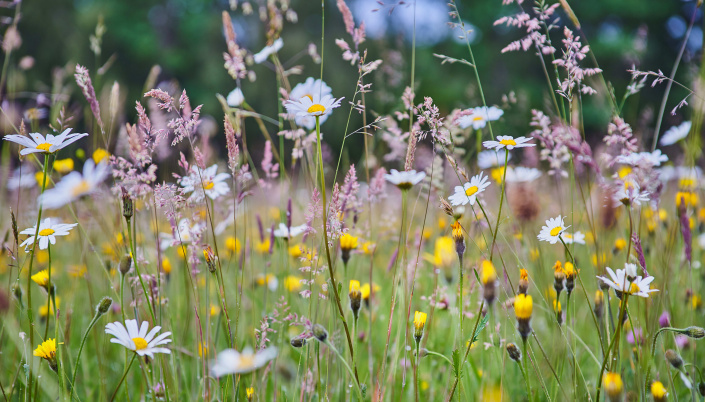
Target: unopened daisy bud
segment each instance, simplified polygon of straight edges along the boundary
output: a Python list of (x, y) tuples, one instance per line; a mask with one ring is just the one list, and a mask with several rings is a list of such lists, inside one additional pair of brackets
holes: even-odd
[(558, 323), (560, 326), (563, 322), (563, 320), (562, 309), (560, 301), (554, 299), (553, 304), (554, 312), (555, 312)]
[(345, 265), (348, 262), (350, 257), (350, 252), (358, 247), (358, 238), (351, 235), (345, 232), (340, 238), (340, 243), (342, 258)]
[(595, 315), (598, 320), (602, 318), (604, 310), (604, 295), (602, 291), (598, 290), (597, 290), (595, 294), (594, 305), (593, 312), (594, 310)]
[(56, 339), (47, 339), (34, 350), (33, 355), (42, 358), (46, 360), (50, 367), (53, 371), (57, 372), (56, 347)]
[(414, 329), (415, 327), (414, 335), (415, 339), (418, 344), (423, 336), (424, 329), (427, 318), (427, 314), (419, 311), (415, 311), (414, 318)]
[(526, 269), (522, 268), (520, 270), (520, 278), (518, 286), (518, 293), (523, 294), (527, 294), (529, 285), (528, 278), (528, 273)]
[(682, 332), (686, 335), (692, 338), (696, 339), (700, 339), (704, 337), (705, 337), (705, 330), (700, 327), (693, 326), (686, 328), (685, 332)]
[(554, 265), (554, 288), (556, 291), (556, 297), (558, 298), (561, 292), (564, 288), (564, 282), (566, 277), (564, 272), (560, 261), (556, 261)]
[(455, 221), (451, 226), (452, 230), (452, 237), (455, 242), (455, 249), (460, 259), (464, 253), (466, 248), (464, 240), (464, 236), (462, 227), (459, 221)]
[(661, 402), (666, 400), (667, 392), (667, 391), (663, 384), (659, 381), (654, 381), (651, 385), (650, 390), (655, 402)]
[(290, 340), (290, 342), (291, 346), (295, 348), (300, 348), (306, 345), (306, 339), (304, 338), (294, 338)]
[(122, 259), (120, 263), (119, 269), (122, 275), (126, 275), (129, 271), (131, 269), (132, 263), (132, 257), (131, 255), (127, 255), (122, 258)]
[(254, 397), (254, 389), (253, 387), (250, 387), (246, 388), (246, 396), (248, 401), (252, 401)]
[(518, 294), (514, 300), (514, 309), (518, 324), (517, 329), (524, 340), (526, 340), (531, 332), (530, 322), (533, 310), (533, 301), (531, 295)]
[(627, 279), (631, 282), (632, 282), (636, 279), (637, 275), (637, 269), (636, 264), (626, 263), (625, 266), (625, 272)]
[(126, 189), (123, 186), (122, 189), (123, 215), (124, 217), (129, 220), (134, 214), (134, 208), (133, 201)]
[(96, 315), (100, 316), (108, 312), (113, 302), (111, 298), (106, 296), (100, 301), (96, 308)]
[(705, 397), (705, 382), (701, 381), (698, 385), (698, 390), (700, 394), (700, 395)]
[(325, 343), (328, 337), (328, 333), (327, 331), (322, 325), (318, 324), (314, 324), (312, 328), (313, 336), (321, 342)]
[(670, 349), (665, 352), (665, 356), (667, 360), (674, 368), (679, 370), (683, 365), (683, 360), (679, 354), (678, 356), (678, 353), (671, 349)]
[(608, 372), (603, 375), (603, 385), (608, 398), (611, 401), (620, 401), (623, 389), (623, 382), (620, 375), (618, 373)]
[(427, 348), (420, 348), (417, 355), (419, 358), (426, 357), (429, 353), (427, 352), (429, 352)]
[(354, 316), (357, 320), (361, 304), (361, 297), (360, 282), (356, 280), (351, 280), (349, 284), (349, 290), (350, 306)]
[(496, 289), (497, 275), (494, 266), (491, 261), (487, 260), (483, 260), (481, 264), (481, 271), (480, 276), (484, 289), (484, 297), (488, 304), (490, 304), (494, 301), (496, 294)]
[(209, 245), (206, 245), (203, 249), (204, 258), (206, 262), (209, 272), (214, 273), (216, 272), (215, 255), (212, 249)]
[(566, 262), (563, 271), (565, 275), (565, 285), (567, 293), (570, 295), (575, 286), (574, 282), (577, 272), (574, 266), (571, 262)]
[(522, 354), (520, 349), (518, 348), (516, 344), (512, 343), (508, 343), (506, 347), (509, 357), (513, 360), (518, 363), (520, 362), (522, 358)]

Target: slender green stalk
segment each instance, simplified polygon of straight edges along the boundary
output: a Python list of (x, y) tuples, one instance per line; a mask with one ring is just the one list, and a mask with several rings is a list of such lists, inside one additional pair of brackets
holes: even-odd
[(130, 362), (127, 366), (117, 386), (110, 399), (111, 402), (115, 399), (115, 398), (131, 367), (137, 355), (138, 354), (134, 353)]
[(131, 255), (135, 270), (143, 291), (153, 322), (157, 322), (152, 306), (152, 304), (149, 300), (149, 294), (145, 285), (139, 268), (139, 264), (137, 260), (137, 257), (135, 245), (133, 238), (131, 223), (131, 218), (126, 217), (128, 232), (128, 236), (130, 244)]
[(91, 330), (101, 316), (102, 314), (96, 310), (96, 312), (93, 318), (89, 324), (86, 330), (82, 339), (78, 354), (77, 353), (76, 361), (74, 367), (71, 384), (71, 390), (69, 398), (72, 399), (73, 394), (76, 387), (75, 383), (78, 367), (80, 363), (80, 358), (86, 341)]
[(354, 378), (359, 388), (359, 380), (356, 367), (352, 340), (340, 299), (337, 283), (334, 272), (332, 262), (327, 231), (327, 207), (326, 190), (322, 154), (320, 128), (320, 116), (315, 116), (316, 120), (316, 127), (318, 154), (318, 158), (320, 175), (320, 182), (323, 207), (323, 230), (326, 254), (330, 279), (339, 313), (339, 317), (343, 324), (347, 339), (350, 353), (354, 369)]
[(493, 236), (492, 244), (490, 250), (490, 262), (492, 261), (496, 240), (497, 234), (499, 229), (503, 203), (505, 193), (505, 189), (507, 166), (509, 152), (507, 151), (505, 154), (505, 160), (503, 172), (500, 200), (499, 209), (495, 226), (495, 230)]
[[(479, 308), (477, 315), (476, 321), (472, 332), (474, 337), (477, 330), (480, 320), (482, 316), (482, 312), (484, 308), (485, 302), (484, 297)], [(460, 377), (456, 376), (447, 400), (448, 402), (452, 400), (454, 394), (458, 384)], [(467, 346), (461, 366), (464, 365), (465, 361), (466, 361), (473, 342), (472, 343), (473, 339), (471, 339)]]
[(597, 389), (597, 394), (596, 401), (600, 401), (600, 397), (602, 382), (604, 371), (610, 358), (610, 353), (615, 344), (618, 343), (619, 336), (622, 329), (623, 324), (624, 320), (622, 318), (624, 314), (626, 307), (628, 299), (628, 293), (622, 293), (623, 297), (618, 317), (618, 324), (611, 342), (605, 354), (598, 378)]
[[(331, 349), (342, 363), (343, 363), (351, 377), (353, 378), (357, 377), (346, 360), (339, 352), (334, 345), (326, 340), (324, 343)], [(359, 383), (355, 382), (355, 387), (359, 400), (361, 401), (363, 400), (362, 393)]]
[(523, 366), (522, 374), (524, 374), (528, 393), (529, 399), (531, 401), (533, 393), (530, 382), (528, 375), (527, 362), (530, 357), (527, 352), (527, 338), (522, 336), (522, 344), (524, 357), (523, 359)]
[[(35, 251), (38, 244), (38, 237), (43, 209), (43, 205), (40, 203), (38, 212), (34, 237), (34, 243), (31, 248), (29, 266), (27, 274), (27, 310), (29, 325), (30, 344), (34, 347), (34, 320), (32, 307), (31, 294), (32, 293), (31, 280)], [(26, 398), (29, 402), (32, 398), (33, 369), (34, 363), (34, 358), (28, 357), (29, 363), (28, 385), (26, 391)], [(45, 154), (44, 160), (42, 186), (40, 196), (43, 194), (46, 188), (49, 163), (49, 154)]]

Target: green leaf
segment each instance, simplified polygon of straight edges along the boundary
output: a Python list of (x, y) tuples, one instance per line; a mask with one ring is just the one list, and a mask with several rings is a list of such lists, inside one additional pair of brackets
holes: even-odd
[(485, 314), (487, 315), (483, 316), (476, 329), (473, 335), (471, 343), (475, 342), (479, 339), (479, 335), (481, 331), (485, 328), (488, 322), (489, 318), (489, 314)]
[(462, 369), (461, 352), (459, 349), (455, 349), (452, 353), (452, 358), (451, 358), (453, 365), (453, 369), (454, 375), (456, 378), (460, 378), (462, 374)]

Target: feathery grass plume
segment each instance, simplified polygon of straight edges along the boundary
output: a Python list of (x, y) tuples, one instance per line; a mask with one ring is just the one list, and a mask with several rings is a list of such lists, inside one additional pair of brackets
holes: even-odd
[(87, 68), (77, 64), (74, 76), (77, 84), (81, 89), (84, 96), (89, 104), (92, 113), (96, 121), (102, 132), (104, 132), (104, 126), (102, 121), (99, 103)]

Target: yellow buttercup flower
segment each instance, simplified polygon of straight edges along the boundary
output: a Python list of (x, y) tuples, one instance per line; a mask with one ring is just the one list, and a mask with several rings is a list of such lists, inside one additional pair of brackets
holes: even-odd
[(506, 167), (502, 166), (500, 167), (496, 167), (491, 170), (490, 175), (494, 181), (498, 184), (501, 184), (504, 173), (505, 168)]
[(42, 270), (31, 276), (32, 281), (33, 281), (37, 284), (42, 287), (47, 288), (49, 284), (49, 280), (48, 271), (46, 270)]
[(424, 259), (430, 262), (437, 267), (450, 267), (456, 261), (457, 255), (455, 252), (455, 242), (451, 237), (443, 236), (436, 239), (433, 256), (427, 253), (424, 254)]
[(249, 401), (251, 401), (253, 399), (254, 395), (254, 389), (253, 387), (250, 387), (246, 388), (246, 396), (248, 400)]
[(92, 155), (92, 159), (93, 159), (96, 165), (110, 157), (110, 153), (106, 150), (102, 148), (99, 148), (95, 149)]
[(514, 300), (514, 308), (517, 319), (526, 320), (530, 319), (532, 315), (533, 309), (533, 301), (531, 295), (518, 294)]
[(683, 204), (687, 207), (697, 207), (699, 200), (697, 193), (688, 191), (679, 191), (676, 193), (675, 200), (676, 206), (679, 207)]
[(415, 311), (414, 318), (415, 337), (417, 342), (418, 343), (422, 337), (425, 325), (427, 318), (427, 314), (423, 312)]
[(650, 390), (655, 402), (664, 401), (666, 396), (667, 396), (667, 391), (663, 384), (659, 381), (654, 381), (651, 385)]
[(348, 251), (356, 249), (358, 246), (358, 238), (353, 236), (348, 233), (344, 233), (340, 238), (340, 246), (342, 250), (348, 250)]
[(162, 262), (162, 270), (165, 274), (169, 275), (170, 274), (172, 270), (172, 266), (171, 262), (168, 257), (163, 257)]
[(263, 241), (259, 242), (255, 245), (255, 249), (258, 253), (263, 254), (265, 254), (269, 253), (270, 247), (270, 242), (269, 238), (267, 238)]
[(56, 345), (56, 340), (50, 338), (42, 343), (34, 350), (33, 355), (41, 358), (46, 360), (49, 364), (52, 370), (57, 371), (57, 367), (56, 352), (57, 352)]
[(623, 238), (619, 238), (615, 240), (614, 246), (614, 250), (615, 252), (622, 251), (627, 245), (627, 243), (625, 239)]
[(295, 292), (300, 290), (302, 286), (301, 281), (303, 279), (297, 276), (290, 275), (285, 278), (284, 283), (284, 287), (287, 291), (291, 292)]
[[(40, 171), (35, 173), (35, 179), (40, 189), (43, 184), (44, 178), (44, 171)], [(49, 188), (51, 185), (51, 181), (49, 176), (47, 174), (46, 181), (46, 188)]]
[(213, 316), (217, 316), (220, 312), (221, 311), (220, 307), (214, 304), (211, 304), (210, 309), (210, 315)]
[(497, 274), (494, 265), (488, 260), (483, 260), (481, 264), (481, 274), (480, 272), (481, 281), (484, 285), (495, 282), (497, 279)]
[(53, 162), (53, 169), (58, 172), (62, 174), (65, 174), (70, 172), (74, 170), (74, 163), (73, 159), (69, 158), (65, 158), (67, 159), (58, 159)]
[(241, 249), (241, 245), (240, 240), (232, 236), (230, 236), (226, 238), (225, 243), (226, 250), (232, 255), (236, 255), (240, 253)]
[(607, 394), (608, 398), (615, 401), (620, 399), (622, 394), (623, 386), (623, 382), (619, 373), (608, 372), (603, 375), (603, 385)]
[(298, 259), (303, 254), (303, 250), (304, 246), (302, 244), (299, 244), (289, 247), (288, 251), (289, 255), (295, 259)]

